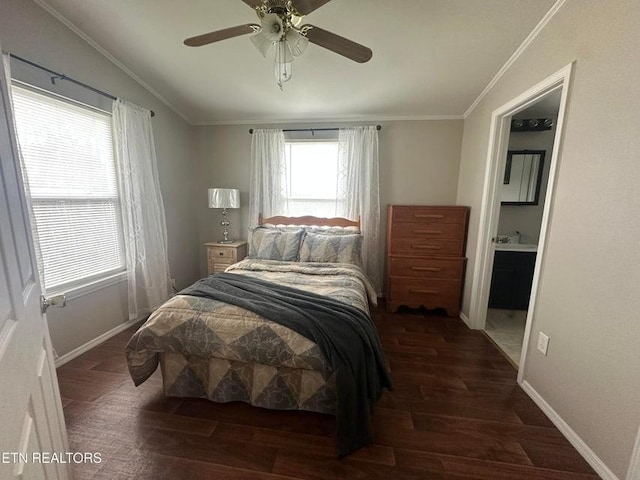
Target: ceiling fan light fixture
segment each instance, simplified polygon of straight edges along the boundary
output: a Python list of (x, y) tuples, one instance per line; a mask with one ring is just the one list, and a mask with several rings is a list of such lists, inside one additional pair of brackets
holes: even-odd
[(294, 55), (291, 46), (286, 37), (283, 37), (280, 41), (275, 44), (274, 53), (274, 63), (278, 64), (292, 63), (294, 59)]
[(251, 37), (251, 41), (260, 53), (265, 57), (266, 57), (271, 47), (283, 38), (283, 33), (284, 27), (282, 19), (276, 14), (270, 13), (263, 16), (261, 23), (261, 29), (257, 34)]
[(249, 38), (258, 51), (266, 58), (269, 51), (273, 45), (274, 42), (267, 37), (262, 30), (256, 34)]
[(241, 0), (253, 9), (260, 20), (260, 25), (252, 23), (226, 28), (185, 39), (184, 44), (191, 47), (197, 47), (252, 33), (251, 41), (259, 52), (265, 57), (273, 55), (277, 82), (280, 87), (292, 77), (292, 60), (303, 53), (310, 42), (359, 63), (366, 63), (372, 58), (373, 52), (368, 48), (353, 41), (316, 26), (303, 23), (305, 16), (332, 0)]
[(292, 65), (289, 61), (288, 63), (275, 63), (275, 75), (277, 83), (281, 90), (283, 89), (282, 84), (290, 80), (292, 75)]
[(294, 28), (290, 28), (285, 35), (285, 39), (288, 45), (293, 56), (299, 56), (304, 52), (307, 47), (309, 42), (308, 38), (295, 29)]
[(274, 13), (270, 13), (263, 16), (261, 23), (262, 29), (261, 31), (265, 36), (268, 39), (273, 42), (277, 42), (283, 35), (284, 31), (284, 26), (283, 21), (280, 16)]

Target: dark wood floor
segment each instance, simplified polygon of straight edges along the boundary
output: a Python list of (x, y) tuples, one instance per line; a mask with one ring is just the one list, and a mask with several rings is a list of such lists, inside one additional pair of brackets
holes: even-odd
[(103, 463), (74, 465), (75, 479), (283, 479), (289, 478), (322, 479), (370, 478), (403, 479), (569, 480), (598, 478), (587, 464), (516, 383), (516, 372), (482, 333), (470, 330), (459, 320), (413, 312), (390, 315), (377, 310), (374, 314), (392, 371), (396, 390), (386, 393), (374, 409), (376, 443), (342, 460), (335, 459), (335, 417), (313, 413), (272, 411), (237, 403), (219, 405), (205, 400), (164, 398), (158, 372), (140, 387), (134, 387), (127, 373), (123, 350), (134, 329), (126, 331), (57, 369), (72, 452), (101, 452)]

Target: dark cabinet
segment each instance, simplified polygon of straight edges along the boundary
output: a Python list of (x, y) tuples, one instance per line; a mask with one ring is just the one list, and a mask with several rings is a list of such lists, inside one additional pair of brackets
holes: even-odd
[(502, 251), (495, 251), (489, 302), (489, 307), (516, 310), (527, 310), (531, 291), (536, 257), (536, 252)]

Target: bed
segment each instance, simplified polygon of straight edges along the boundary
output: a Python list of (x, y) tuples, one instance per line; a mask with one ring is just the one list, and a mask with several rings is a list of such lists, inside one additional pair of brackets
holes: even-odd
[[(158, 308), (133, 336), (126, 349), (129, 371), (136, 386), (145, 381), (160, 365), (166, 396), (206, 398), (216, 402), (242, 401), (263, 408), (305, 410), (336, 415), (339, 404), (336, 372), (329, 363), (317, 343), (288, 327), (248, 309), (211, 298), (187, 294), (183, 291)], [(260, 221), (260, 228), (253, 231), (250, 240), (249, 257), (229, 267), (227, 273), (213, 275), (239, 281), (237, 276), (248, 277), (254, 282), (262, 282), (337, 300), (369, 317), (369, 303), (376, 305), (376, 293), (358, 264), (360, 253), (358, 247), (359, 223), (343, 219), (324, 219), (313, 217), (272, 217)]]

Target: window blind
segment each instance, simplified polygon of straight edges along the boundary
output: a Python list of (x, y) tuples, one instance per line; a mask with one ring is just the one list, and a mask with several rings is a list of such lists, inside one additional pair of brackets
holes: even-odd
[(25, 165), (42, 254), (45, 283), (47, 290), (60, 290), (99, 279), (124, 269), (124, 260), (120, 211), (110, 115), (60, 98), (44, 94), (14, 85), (12, 89), (17, 134)]
[(285, 143), (286, 163), (285, 182), (288, 182), (287, 189), (288, 193), (287, 202), (288, 210), (286, 214), (291, 216), (312, 215), (323, 217), (343, 216), (346, 201), (340, 185), (346, 174), (339, 171), (338, 158), (338, 142), (330, 141), (311, 142), (307, 141), (294, 141)]

